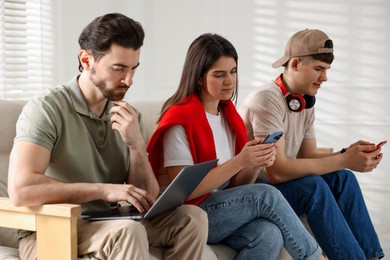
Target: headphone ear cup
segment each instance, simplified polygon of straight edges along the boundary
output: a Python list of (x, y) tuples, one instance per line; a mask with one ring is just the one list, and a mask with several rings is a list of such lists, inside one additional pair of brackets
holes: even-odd
[(308, 109), (313, 107), (316, 101), (316, 100), (315, 96), (305, 95), (303, 96), (304, 100), (305, 98), (306, 104), (305, 108)]
[(306, 101), (304, 97), (301, 96), (303, 95), (297, 94), (289, 94), (286, 98), (287, 104), (290, 110), (294, 112), (301, 112), (306, 106)]

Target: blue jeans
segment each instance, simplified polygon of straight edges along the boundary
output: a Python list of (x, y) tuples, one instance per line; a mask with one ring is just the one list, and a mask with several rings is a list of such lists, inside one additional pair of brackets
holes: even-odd
[(377, 257), (383, 258), (384, 254), (379, 242), (379, 240), (369, 216), (358, 182), (354, 174), (348, 170), (342, 170), (320, 176), (314, 175), (305, 177), (274, 186), (280, 190), (299, 217), (305, 213), (307, 216), (307, 220), (317, 241), (329, 259), (352, 259), (356, 260), (365, 259), (371, 259)]
[(207, 212), (209, 221), (209, 232), (208, 243), (212, 244), (219, 243), (223, 243), (234, 249), (238, 252), (236, 259), (275, 259), (284, 245), (284, 247), (294, 259), (317, 259), (321, 252), (321, 249), (304, 227), (299, 219), (281, 193), (269, 184), (250, 184), (246, 185), (215, 192), (205, 199), (199, 206)]

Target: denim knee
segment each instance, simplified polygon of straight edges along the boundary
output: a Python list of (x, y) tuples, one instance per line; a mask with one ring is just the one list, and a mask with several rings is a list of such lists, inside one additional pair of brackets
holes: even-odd
[(269, 224), (263, 224), (262, 226), (262, 230), (264, 234), (268, 237), (268, 241), (269, 241), (267, 245), (270, 248), (281, 249), (284, 245), (284, 240), (283, 235), (280, 229), (275, 223), (271, 222), (267, 223)]
[(307, 214), (311, 209), (316, 208), (316, 204), (324, 202), (324, 199), (333, 199), (333, 195), (326, 182), (321, 176), (315, 175), (310, 175), (299, 179), (276, 185), (274, 186), (280, 190), (289, 203), (299, 217), (303, 214)]
[(325, 191), (329, 191), (329, 187), (328, 186), (322, 177), (317, 175), (311, 175), (304, 178), (306, 179), (303, 184), (304, 191), (310, 194), (321, 191), (321, 193)]
[(264, 194), (262, 193), (268, 194), (272, 197), (278, 197), (282, 198), (283, 196), (281, 192), (278, 189), (271, 185), (262, 183), (257, 183), (253, 184), (246, 185), (247, 187), (247, 192), (252, 192), (256, 195), (260, 194), (258, 193)]
[(330, 191), (328, 186), (327, 184), (321, 176), (315, 175), (310, 175), (305, 177), (295, 180), (281, 184), (275, 185), (285, 196), (288, 195), (297, 195), (301, 197), (310, 196), (311, 196), (316, 193), (326, 193)]
[(356, 189), (360, 190), (360, 187), (357, 179), (355, 175), (352, 171), (345, 169), (337, 171), (321, 176), (329, 186), (333, 188), (331, 189), (335, 192), (342, 192), (346, 186), (350, 191), (351, 189), (356, 190)]
[(284, 243), (283, 235), (279, 227), (272, 222), (262, 218), (258, 218), (236, 230), (230, 235), (222, 241), (225, 244), (237, 251), (238, 253), (235, 259), (276, 259), (279, 252), (283, 247)]

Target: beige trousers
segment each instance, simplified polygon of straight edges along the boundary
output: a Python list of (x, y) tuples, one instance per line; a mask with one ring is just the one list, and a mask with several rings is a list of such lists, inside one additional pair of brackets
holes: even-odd
[[(91, 222), (85, 221), (79, 221), (78, 226), (78, 252), (80, 256), (88, 255), (100, 259), (116, 260), (135, 259), (150, 259), (149, 250), (149, 246), (164, 247), (163, 259), (171, 260), (184, 259), (201, 259), (207, 241), (208, 229), (207, 214), (202, 210), (196, 206), (184, 205), (173, 210), (155, 217), (141, 221), (125, 220), (95, 221)], [(35, 233), (30, 236), (21, 239), (19, 245), (19, 250), (21, 259), (31, 260), (36, 259), (36, 236)]]

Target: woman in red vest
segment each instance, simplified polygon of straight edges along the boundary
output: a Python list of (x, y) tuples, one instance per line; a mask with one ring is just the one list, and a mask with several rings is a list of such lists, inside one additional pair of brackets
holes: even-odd
[(261, 168), (271, 166), (275, 158), (275, 144), (261, 144), (261, 140), (247, 141), (245, 126), (232, 101), (237, 98), (237, 54), (233, 45), (223, 37), (213, 34), (203, 34), (190, 45), (185, 62), (179, 87), (173, 96), (164, 103), (159, 120), (159, 124), (148, 145), (149, 156), (154, 172), (160, 180), (165, 176), (171, 182), (184, 166), (219, 158), (218, 166), (213, 168), (189, 198), (188, 202), (199, 206), (208, 213), (209, 223), (209, 231), (208, 244), (224, 243), (238, 252), (236, 259), (275, 259), (283, 246), (294, 259), (322, 259), (321, 250), (279, 191), (268, 184), (254, 184)]

